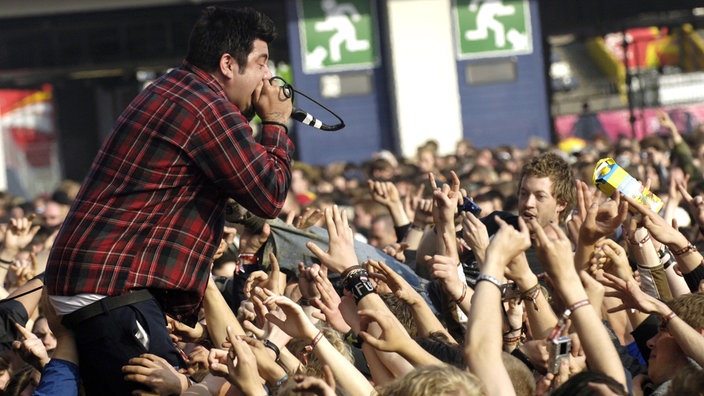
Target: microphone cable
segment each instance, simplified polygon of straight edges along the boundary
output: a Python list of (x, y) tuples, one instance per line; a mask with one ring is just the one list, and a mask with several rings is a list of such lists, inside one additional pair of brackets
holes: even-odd
[(283, 93), (286, 98), (294, 99), (294, 92), (301, 95), (333, 115), (340, 123), (333, 125), (329, 125), (314, 117), (309, 113), (301, 109), (294, 107), (291, 116), (291, 118), (304, 124), (325, 131), (337, 131), (345, 127), (344, 121), (334, 112), (314, 99), (302, 92), (297, 90), (280, 76), (275, 76), (270, 79), (271, 84), (275, 81), (279, 83)]

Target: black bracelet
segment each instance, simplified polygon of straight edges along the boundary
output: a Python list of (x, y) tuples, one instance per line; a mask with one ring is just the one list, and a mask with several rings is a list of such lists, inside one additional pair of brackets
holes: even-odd
[(9, 264), (13, 264), (14, 262), (15, 261), (9, 260), (7, 260), (0, 258), (0, 263)]
[(536, 369), (528, 357), (521, 351), (519, 347), (516, 347), (510, 354), (517, 358), (527, 366), (532, 372)]
[(266, 338), (263, 342), (265, 347), (271, 349), (275, 354), (275, 361), (279, 363), (280, 357), (280, 350), (274, 343), (267, 339)]
[(288, 128), (285, 124), (277, 122), (271, 121), (262, 121), (262, 125), (275, 125), (280, 127), (284, 129), (286, 134), (288, 134)]

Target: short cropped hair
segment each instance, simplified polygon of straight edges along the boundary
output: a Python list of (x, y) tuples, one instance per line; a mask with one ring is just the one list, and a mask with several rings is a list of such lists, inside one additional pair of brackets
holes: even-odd
[(484, 396), (485, 392), (479, 379), (474, 375), (464, 370), (459, 369), (453, 366), (421, 366), (409, 372), (403, 376), (382, 386), (377, 389), (379, 396), (403, 395), (434, 395), (438, 396), (449, 395), (476, 396)]
[(551, 180), (553, 189), (552, 193), (559, 204), (565, 205), (565, 209), (560, 213), (559, 220), (561, 224), (564, 223), (574, 207), (576, 202), (576, 190), (574, 176), (571, 167), (564, 158), (553, 152), (545, 152), (538, 156), (532, 158), (524, 164), (519, 177), (519, 190), (524, 180), (527, 176), (540, 177), (547, 177)]
[(704, 294), (700, 293), (688, 293), (677, 297), (667, 303), (670, 308), (684, 321), (690, 326), (697, 330), (704, 329)]
[(190, 63), (208, 72), (217, 70), (222, 55), (228, 53), (237, 61), (241, 74), (247, 64), (247, 59), (253, 48), (253, 43), (257, 38), (269, 44), (276, 38), (276, 30), (273, 21), (267, 16), (260, 12), (248, 7), (233, 9), (210, 6), (205, 8), (191, 31), (186, 59)]

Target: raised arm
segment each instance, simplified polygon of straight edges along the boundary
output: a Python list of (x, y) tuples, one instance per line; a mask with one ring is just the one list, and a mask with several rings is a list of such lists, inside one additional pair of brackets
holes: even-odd
[(558, 238), (550, 240), (541, 226), (533, 219), (530, 223), (532, 229), (536, 236), (536, 245), (538, 256), (545, 267), (556, 291), (562, 299), (567, 308), (562, 315), (562, 322), (570, 319), (578, 334), (590, 368), (594, 370), (610, 376), (618, 381), (626, 390), (626, 380), (624, 371), (617, 352), (606, 329), (595, 310), (600, 308), (591, 305), (573, 262), (571, 252), (571, 243), (563, 231), (556, 224), (550, 224)]
[(520, 231), (516, 230), (497, 217), (496, 220), (500, 227), (489, 246), (486, 253), (486, 258), (481, 267), (481, 274), (478, 276), (468, 321), (465, 344), (465, 356), (469, 371), (481, 379), (489, 395), (510, 395), (516, 394), (502, 360), (502, 329), (501, 284), (499, 280), (503, 277), (506, 265), (516, 255), (524, 251), (530, 246), (530, 238), (528, 230), (523, 220), (519, 219)]

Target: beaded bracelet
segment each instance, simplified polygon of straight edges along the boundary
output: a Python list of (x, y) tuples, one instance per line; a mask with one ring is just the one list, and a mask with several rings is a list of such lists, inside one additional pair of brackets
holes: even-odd
[(697, 252), (698, 250), (696, 246), (695, 246), (690, 242), (688, 242), (687, 246), (681, 249), (670, 249), (671, 253), (675, 256), (679, 256), (692, 252)]

